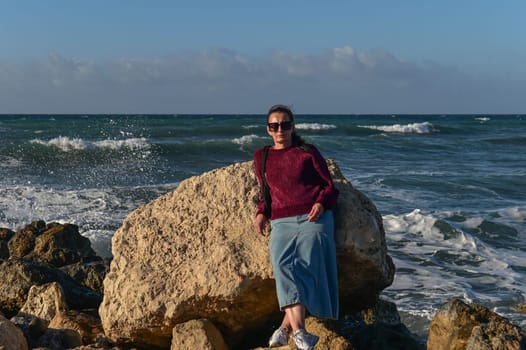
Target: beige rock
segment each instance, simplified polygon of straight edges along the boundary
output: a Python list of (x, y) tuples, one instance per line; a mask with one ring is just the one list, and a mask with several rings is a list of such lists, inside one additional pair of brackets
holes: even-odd
[[(252, 162), (245, 162), (214, 170), (183, 181), (177, 189), (139, 208), (129, 215), (112, 239), (113, 259), (104, 283), (104, 299), (99, 310), (106, 336), (115, 341), (169, 348), (174, 326), (193, 319), (206, 318), (215, 324), (231, 347), (248, 331), (258, 329), (278, 312), (272, 269), (269, 260), (268, 243), (269, 237), (256, 234), (252, 225), (259, 191), (252, 167)], [(353, 308), (365, 308), (367, 303), (374, 303), (380, 291), (392, 283), (395, 268), (387, 254), (381, 216), (372, 203), (343, 177), (334, 163), (330, 161), (330, 168), (341, 195), (338, 208), (335, 214), (340, 278), (340, 298), (343, 304)]]
[(21, 309), (20, 314), (32, 315), (48, 322), (54, 318), (56, 314), (67, 309), (64, 292), (61, 286), (56, 281), (38, 286), (35, 285), (30, 288), (27, 301)]
[[(354, 350), (353, 346), (345, 338), (334, 331), (334, 321), (323, 321), (313, 317), (307, 317), (305, 327), (307, 331), (318, 336), (319, 340), (315, 347), (316, 350)], [(280, 347), (273, 348), (273, 350), (297, 350), (293, 340), (290, 336), (288, 345)], [(265, 350), (269, 347), (259, 347), (252, 350)]]
[(229, 350), (221, 334), (211, 322), (205, 319), (200, 319), (198, 320), (193, 320), (176, 325), (173, 330), (173, 335), (171, 345), (171, 350), (192, 350), (196, 349), (209, 350)]
[(22, 331), (0, 313), (0, 350), (24, 350), (28, 349), (28, 345)]
[(70, 329), (79, 333), (84, 344), (94, 343), (99, 339), (104, 338), (104, 332), (99, 319), (93, 316), (74, 310), (70, 310), (66, 311), (62, 311), (58, 312), (48, 325), (49, 328), (56, 329)]
[(473, 304), (469, 305), (457, 299), (453, 299), (443, 306), (434, 317), (430, 325), (430, 329), (427, 344), (427, 350), (482, 350), (487, 349), (498, 350), (496, 349), (509, 350), (522, 349), (526, 344), (524, 336), (518, 327), (511, 324), (506, 318), (502, 317), (479, 305)]

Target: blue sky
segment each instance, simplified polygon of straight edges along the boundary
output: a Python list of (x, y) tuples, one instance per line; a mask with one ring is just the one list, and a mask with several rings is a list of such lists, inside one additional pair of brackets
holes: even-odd
[(323, 1), (199, 1), (116, 1), (0, 0), (0, 113), (261, 113), (272, 103), (292, 104), (298, 113), (526, 113), (526, 67), (526, 2), (522, 1)]

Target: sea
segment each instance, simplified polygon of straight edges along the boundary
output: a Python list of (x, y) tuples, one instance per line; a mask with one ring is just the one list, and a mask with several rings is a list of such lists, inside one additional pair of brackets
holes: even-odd
[[(526, 303), (526, 115), (309, 115), (296, 115), (295, 124), (297, 132), (307, 141), (316, 145), (324, 156), (335, 160), (351, 184), (371, 199), (382, 215), (389, 255), (393, 258), (396, 268), (394, 283), (382, 292), (381, 297), (395, 303), (404, 323), (416, 335), (425, 339), (432, 317), (449, 299), (456, 298), (482, 305), (526, 329), (526, 314), (517, 313), (517, 306)], [(265, 129), (266, 115), (0, 115), (0, 225), (15, 231), (35, 220), (77, 224), (82, 235), (91, 240), (93, 248), (103, 257), (111, 257), (111, 238), (128, 214), (138, 207), (176, 188), (182, 180), (213, 169), (251, 160), (256, 149), (272, 142)]]

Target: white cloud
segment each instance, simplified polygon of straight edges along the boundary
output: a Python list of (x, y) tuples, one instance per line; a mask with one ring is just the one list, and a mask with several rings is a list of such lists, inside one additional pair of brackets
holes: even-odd
[(526, 82), (522, 80), (509, 81), (488, 77), (474, 77), (434, 62), (415, 62), (405, 61), (384, 50), (358, 52), (349, 45), (316, 54), (294, 54), (282, 51), (251, 58), (229, 49), (217, 48), (205, 51), (153, 58), (125, 58), (110, 62), (95, 62), (64, 57), (59, 54), (52, 54), (44, 60), (29, 62), (0, 62), (0, 113), (258, 113), (268, 105), (277, 102), (294, 104), (298, 112), (318, 113), (519, 113), (525, 110), (525, 102), (517, 91), (524, 91)]

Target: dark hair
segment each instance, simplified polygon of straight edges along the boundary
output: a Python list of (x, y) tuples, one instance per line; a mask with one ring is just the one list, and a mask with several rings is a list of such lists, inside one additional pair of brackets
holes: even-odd
[[(280, 104), (271, 106), (267, 114), (267, 122), (269, 117), (272, 113), (279, 112), (286, 114), (289, 117), (290, 121), (294, 122), (294, 116), (292, 111), (290, 107)], [(295, 130), (292, 133), (292, 146), (296, 147), (306, 152), (310, 152), (310, 146), (306, 143), (302, 137), (297, 134)]]

